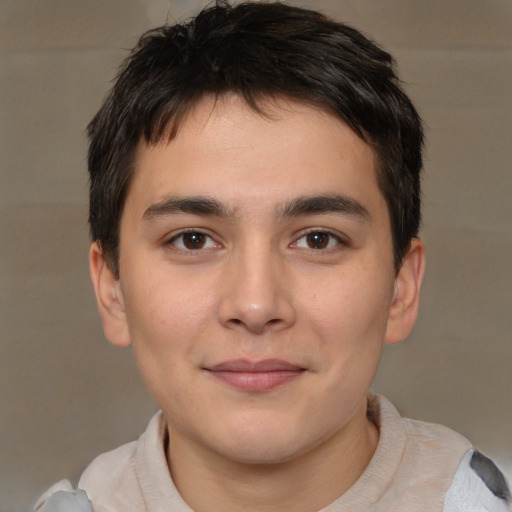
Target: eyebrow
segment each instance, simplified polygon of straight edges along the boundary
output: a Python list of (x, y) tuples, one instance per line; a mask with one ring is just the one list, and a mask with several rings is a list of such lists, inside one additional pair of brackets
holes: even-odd
[(172, 196), (152, 205), (146, 209), (143, 215), (143, 219), (151, 220), (163, 216), (176, 213), (183, 213), (201, 215), (225, 217), (233, 216), (222, 203), (212, 198), (206, 197), (184, 197)]
[[(358, 201), (347, 196), (335, 194), (334, 195), (304, 196), (296, 198), (277, 208), (277, 216), (278, 220), (309, 215), (336, 213), (358, 217), (371, 223), (371, 216), (368, 210)], [(151, 220), (164, 216), (177, 213), (181, 213), (232, 218), (236, 215), (222, 203), (212, 198), (201, 196), (188, 196), (184, 197), (178, 196), (171, 196), (148, 207), (143, 214), (144, 219)]]
[(337, 213), (357, 217), (368, 222), (372, 220), (370, 213), (360, 202), (350, 197), (342, 195), (335, 194), (333, 195), (309, 196), (299, 197), (294, 199), (290, 202), (279, 209), (278, 216), (281, 219), (308, 215)]

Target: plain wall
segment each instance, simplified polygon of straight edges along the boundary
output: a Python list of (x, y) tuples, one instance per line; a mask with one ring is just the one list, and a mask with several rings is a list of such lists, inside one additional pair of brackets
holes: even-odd
[[(87, 180), (85, 127), (97, 109), (123, 56), (144, 29), (195, 12), (201, 1), (135, 0), (3, 0), (0, 4), (0, 234), (0, 322), (0, 394), (2, 417), (0, 425), (0, 511), (27, 511), (40, 492), (64, 476), (75, 481), (92, 457), (139, 436), (156, 407), (141, 384), (131, 351), (111, 348), (103, 337), (88, 276)], [(374, 389), (388, 396), (404, 415), (446, 424), (462, 433), (493, 458), (512, 476), (512, 371), (512, 293), (512, 171), (512, 102), (512, 2), (508, 0), (383, 0), (313, 0), (291, 4), (316, 7), (363, 30), (395, 55), (403, 78), (427, 125), (427, 153), (424, 183), (424, 237), (428, 245), (428, 267), (419, 322), (408, 342), (386, 349)]]

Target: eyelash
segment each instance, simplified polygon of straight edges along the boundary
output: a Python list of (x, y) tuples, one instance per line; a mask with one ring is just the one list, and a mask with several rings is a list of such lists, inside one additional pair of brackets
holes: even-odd
[[(348, 246), (348, 242), (338, 234), (326, 229), (315, 228), (317, 229), (312, 229), (306, 232), (302, 233), (300, 237), (295, 240), (291, 245), (293, 247), (299, 247), (299, 242), (303, 239), (307, 239), (308, 236), (315, 235), (326, 235), (328, 238), (327, 247), (321, 247), (317, 248), (313, 247), (301, 247), (304, 249), (317, 252), (322, 252), (326, 251), (333, 250), (338, 246)], [(335, 246), (328, 247), (334, 239), (335, 243), (336, 242)]]
[[(220, 246), (220, 244), (214, 240), (212, 236), (205, 232), (198, 229), (188, 229), (180, 232), (174, 235), (166, 241), (165, 246), (173, 246), (174, 249), (185, 252), (193, 253), (197, 253), (203, 250), (208, 249), (215, 248)], [(192, 248), (184, 246), (184, 240), (183, 240), (186, 235), (198, 235), (206, 240), (205, 244), (210, 244), (212, 247), (206, 247)], [(179, 247), (176, 243), (180, 238), (182, 247)]]
[[(316, 228), (303, 233), (289, 246), (316, 252), (323, 252), (333, 250), (338, 246), (348, 246), (347, 241), (339, 235), (329, 230)], [(219, 248), (220, 244), (214, 240), (212, 236), (205, 232), (198, 229), (190, 229), (179, 232), (166, 241), (165, 246), (171, 246), (176, 250), (188, 253), (198, 253), (204, 250)], [(300, 247), (301, 240), (307, 240), (307, 236), (322, 235), (328, 237), (324, 247)], [(200, 238), (199, 243), (203, 242), (203, 245), (195, 248), (186, 246), (183, 238), (187, 235), (198, 235)], [(181, 239), (180, 246), (175, 242)], [(332, 241), (336, 243), (332, 247)]]

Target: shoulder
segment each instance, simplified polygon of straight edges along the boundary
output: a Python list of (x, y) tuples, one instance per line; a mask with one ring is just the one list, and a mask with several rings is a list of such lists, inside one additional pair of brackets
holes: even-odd
[(113, 490), (127, 487), (131, 488), (132, 493), (136, 483), (135, 455), (137, 448), (137, 442), (132, 442), (121, 446), (114, 450), (102, 454), (95, 458), (82, 475), (78, 484), (78, 488), (86, 491), (88, 496), (95, 504), (104, 500), (104, 497), (110, 495)]
[(461, 435), (445, 426), (401, 417), (392, 404), (382, 396), (373, 395), (372, 400), (377, 399), (378, 409), (373, 404), (378, 420), (378, 425), (381, 432), (381, 439), (387, 447), (387, 457), (393, 451), (401, 450), (402, 454), (400, 458), (401, 466), (408, 473), (417, 469), (419, 473), (425, 476), (442, 474), (451, 480), (463, 456), (472, 446), (471, 442)]
[(71, 508), (67, 505), (62, 509), (55, 506), (77, 495), (85, 503), (92, 503), (95, 512), (115, 512), (119, 510), (146, 510), (144, 499), (139, 481), (137, 466), (137, 458), (141, 447), (149, 435), (159, 439), (161, 432), (162, 415), (158, 412), (150, 422), (146, 431), (139, 440), (125, 444), (111, 451), (101, 454), (93, 460), (83, 473), (79, 481), (77, 490), (73, 489), (69, 481), (63, 480), (46, 491), (36, 503), (34, 511), (39, 512), (58, 512), (62, 510), (69, 512), (89, 512), (88, 508)]
[(158, 458), (164, 458), (164, 433), (166, 432), (163, 415), (160, 410), (151, 420), (146, 430), (137, 441), (126, 444), (112, 451), (99, 455), (87, 468), (80, 479), (78, 487), (86, 492), (94, 506), (94, 512), (116, 512), (120, 510), (133, 510), (142, 511), (146, 510), (145, 496), (141, 484), (144, 471), (144, 464), (141, 464), (141, 458), (149, 458), (151, 462)]
[(458, 467), (451, 485), (446, 495), (444, 512), (506, 512), (511, 510), (510, 491), (504, 476), (493, 461), (475, 449), (470, 449), (463, 457)]
[(445, 507), (443, 512), (506, 512), (511, 510), (510, 491), (505, 477), (493, 461), (474, 448), (470, 442), (459, 434), (444, 426), (412, 420), (404, 420), (410, 439), (414, 440), (409, 447), (416, 452), (417, 462), (422, 465), (429, 461), (436, 464), (450, 461), (453, 467), (454, 454), (459, 454), (456, 467), (448, 489), (445, 496)]
[(442, 425), (404, 418), (402, 421), (405, 429), (408, 441), (408, 449), (410, 453), (421, 465), (428, 461), (435, 464), (444, 461), (450, 461), (454, 471), (455, 470), (464, 454), (472, 447), (472, 443), (463, 436), (451, 429)]
[(445, 426), (402, 418), (391, 404), (382, 397), (377, 397), (377, 401), (372, 403), (373, 415), (380, 423), (382, 447), (378, 447), (376, 454), (382, 462), (380, 472), (390, 474), (390, 461), (397, 460), (387, 481), (387, 489), (375, 510), (427, 510), (421, 506), (429, 503), (429, 510), (437, 510), (445, 512), (507, 512), (508, 488), (504, 478), (492, 461), (475, 450), (471, 442), (464, 437)]
[(63, 480), (51, 486), (38, 500), (33, 508), (33, 512), (93, 512), (92, 504), (94, 504), (94, 512), (114, 512), (119, 504), (116, 497), (121, 496), (123, 500), (128, 499), (128, 503), (138, 501), (139, 494), (134, 460), (138, 442), (132, 442), (97, 457), (87, 468), (80, 479), (78, 489), (74, 489), (68, 480)]

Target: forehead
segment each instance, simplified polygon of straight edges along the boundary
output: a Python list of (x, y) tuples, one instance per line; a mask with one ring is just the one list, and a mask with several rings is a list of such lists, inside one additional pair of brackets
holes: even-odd
[(215, 99), (203, 98), (181, 119), (176, 134), (171, 140), (165, 138), (153, 145), (143, 140), (138, 146), (135, 170), (128, 197), (133, 196), (132, 192), (144, 190), (148, 201), (157, 201), (170, 194), (213, 196), (222, 201), (259, 196), (264, 203), (288, 201), (299, 195), (343, 193), (364, 194), (369, 190), (379, 194), (376, 175), (376, 159), (374, 150), (339, 118), (321, 109), (286, 99), (265, 100), (259, 104), (263, 112), (257, 112), (235, 94)]

